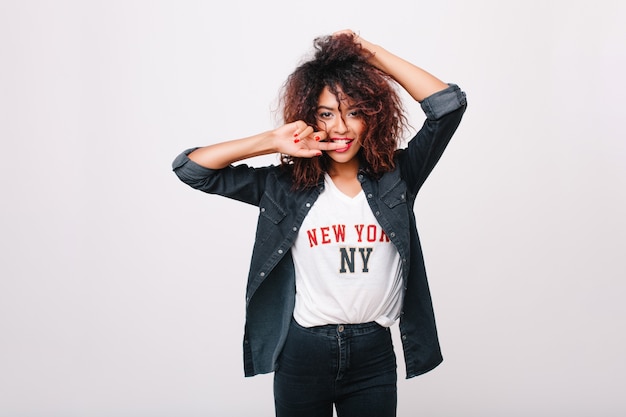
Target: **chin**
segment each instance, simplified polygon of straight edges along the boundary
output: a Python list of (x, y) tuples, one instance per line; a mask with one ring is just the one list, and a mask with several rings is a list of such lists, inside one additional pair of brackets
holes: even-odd
[(355, 157), (356, 159), (356, 155), (350, 155), (334, 153), (329, 155), (329, 157), (333, 162), (338, 163), (346, 163), (352, 161)]

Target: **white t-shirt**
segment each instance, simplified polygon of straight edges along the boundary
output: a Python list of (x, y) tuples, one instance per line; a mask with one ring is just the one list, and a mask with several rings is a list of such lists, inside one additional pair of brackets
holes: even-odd
[(350, 324), (375, 321), (385, 327), (391, 326), (398, 318), (402, 308), (403, 290), (400, 258), (396, 249), (378, 223), (369, 206), (363, 191), (352, 199), (337, 188), (330, 177), (325, 175), (325, 188), (305, 218), (292, 249), (296, 278), (296, 298), (294, 318), (301, 326), (308, 327), (329, 324)]

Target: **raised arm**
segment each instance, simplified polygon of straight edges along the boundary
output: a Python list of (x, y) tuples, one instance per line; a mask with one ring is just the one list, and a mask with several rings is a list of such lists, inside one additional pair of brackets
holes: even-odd
[(326, 138), (326, 133), (321, 131), (314, 131), (313, 127), (307, 125), (302, 121), (296, 121), (282, 126), (276, 129), (257, 134), (249, 137), (227, 141), (198, 148), (188, 155), (189, 159), (204, 167), (212, 169), (222, 169), (233, 163), (256, 156), (278, 153), (299, 157), (308, 158), (320, 156), (322, 150), (331, 150), (339, 148), (343, 145), (320, 141)]
[(423, 69), (386, 50), (382, 47), (372, 43), (362, 38), (351, 30), (341, 30), (333, 34), (350, 34), (354, 37), (354, 41), (361, 44), (363, 48), (374, 54), (370, 60), (371, 64), (375, 66), (389, 75), (409, 93), (416, 101), (420, 102), (429, 96), (448, 87), (448, 85)]

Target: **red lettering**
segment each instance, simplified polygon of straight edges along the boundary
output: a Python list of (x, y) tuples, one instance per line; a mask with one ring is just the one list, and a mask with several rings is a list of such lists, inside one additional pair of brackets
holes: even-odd
[(336, 242), (345, 242), (345, 225), (334, 225), (332, 226), (334, 233)]
[(364, 226), (364, 225), (360, 224), (362, 225), (355, 225), (355, 228), (358, 235), (358, 242), (362, 242), (362, 233)]
[(320, 228), (322, 235), (322, 244), (327, 244), (331, 242), (329, 238), (329, 232), (330, 228), (328, 227), (322, 227)]
[(377, 232), (377, 228), (376, 225), (368, 225), (367, 230), (367, 238), (368, 242), (374, 242), (376, 239)]
[(308, 230), (307, 233), (309, 240), (310, 247), (316, 246), (318, 245), (316, 233), (316, 229), (311, 229), (313, 230)]

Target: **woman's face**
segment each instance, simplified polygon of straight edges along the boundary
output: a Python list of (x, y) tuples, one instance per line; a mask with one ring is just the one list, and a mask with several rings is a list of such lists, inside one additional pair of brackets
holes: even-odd
[(331, 159), (336, 163), (344, 163), (352, 161), (357, 154), (361, 146), (362, 135), (365, 129), (365, 123), (361, 115), (355, 108), (351, 107), (351, 101), (347, 98), (340, 98), (344, 95), (339, 90), (340, 102), (335, 96), (326, 86), (319, 97), (316, 115), (318, 129), (325, 131), (327, 134), (327, 141), (344, 144), (346, 146), (339, 149), (326, 152)]

